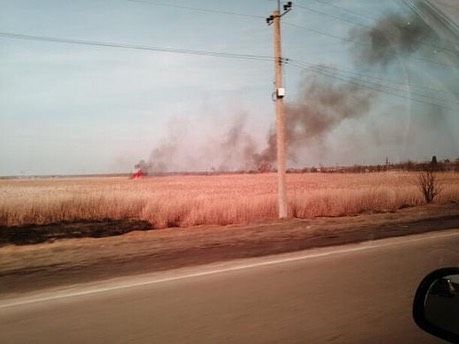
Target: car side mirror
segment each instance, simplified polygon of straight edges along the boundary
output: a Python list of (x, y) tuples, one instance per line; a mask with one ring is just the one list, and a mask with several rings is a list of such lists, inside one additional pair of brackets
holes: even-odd
[(435, 271), (426, 276), (420, 284), (416, 292), (413, 304), (413, 316), (416, 323), (420, 328), (433, 335), (453, 343), (459, 343), (459, 268), (445, 268)]

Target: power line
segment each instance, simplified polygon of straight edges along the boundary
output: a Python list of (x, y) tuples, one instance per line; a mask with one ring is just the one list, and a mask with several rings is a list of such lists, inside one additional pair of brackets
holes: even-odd
[[(308, 11), (324, 16), (327, 16), (339, 21), (344, 22), (351, 25), (357, 25), (370, 30), (374, 28), (373, 27), (366, 24), (361, 23), (348, 20), (340, 16), (337, 16), (329, 13), (314, 9), (310, 8), (310, 7), (299, 4), (296, 4), (296, 7)], [(457, 54), (458, 52), (457, 50), (426, 43), (422, 43), (424, 44), (419, 44), (422, 45), (427, 46), (435, 49), (442, 50), (452, 53)]]
[(378, 18), (372, 17), (358, 13), (335, 4), (330, 2), (329, 3), (325, 3), (321, 1), (317, 0), (313, 0), (316, 2), (322, 5), (325, 5), (336, 8), (342, 11), (349, 13), (354, 16), (362, 18), (366, 20), (371, 21), (373, 22), (378, 20)]
[[(180, 5), (161, 2), (156, 1), (140, 0), (127, 0), (125, 1), (136, 3), (141, 3), (149, 5), (166, 7), (177, 8), (186, 10), (199, 12), (206, 13), (212, 13), (245, 17), (252, 18), (260, 18), (264, 19), (263, 16), (248, 14), (230, 11), (202, 8)], [(356, 24), (355, 22), (347, 21), (340, 17), (312, 9), (303, 5), (297, 4), (294, 6), (318, 13), (322, 15), (327, 15), (338, 20), (343, 20), (352, 25)], [(363, 17), (363, 16), (342, 8), (334, 4), (326, 3), (320, 2), (322, 1), (315, 0), (316, 2), (327, 5), (335, 7), (346, 11), (352, 13), (357, 16)], [(419, 59), (425, 61), (430, 61), (435, 64), (440, 65), (447, 66), (449, 65), (442, 64), (432, 61), (428, 59)], [(319, 31), (311, 29), (311, 31), (321, 34), (326, 34)], [(341, 39), (343, 38), (331, 35), (327, 36)], [(358, 24), (367, 28), (371, 27), (362, 24)], [(444, 48), (433, 46), (434, 48), (441, 49), (447, 49)], [(285, 23), (288, 25), (290, 23)], [(306, 27), (302, 27), (306, 29)]]
[[(354, 81), (357, 81), (365, 85), (395, 92), (398, 94), (401, 92), (405, 92), (412, 96), (417, 97), (416, 100), (420, 99), (423, 101), (431, 103), (440, 106), (445, 107), (449, 107), (444, 105), (446, 103), (450, 104), (454, 106), (459, 106), (459, 102), (455, 101), (451, 101), (446, 94), (435, 94), (425, 93), (409, 84), (396, 84), (386, 83), (385, 81), (381, 81), (377, 79), (372, 79), (371, 77), (357, 73), (353, 73), (348, 71), (338, 71), (342, 75)], [(337, 70), (329, 67), (323, 66), (315, 66), (308, 67), (316, 70), (323, 71), (329, 73), (336, 74)]]
[[(293, 60), (293, 64), (297, 67), (304, 69), (311, 70), (325, 74), (329, 76), (336, 76), (337, 73), (339, 73), (348, 80), (359, 83), (366, 86), (377, 87), (381, 90), (388, 90), (398, 92), (408, 92), (412, 94), (422, 98), (421, 102), (428, 101), (445, 101), (445, 98), (439, 98), (405, 89), (399, 87), (395, 87), (389, 84), (385, 84), (374, 80), (369, 79), (365, 79), (353, 76), (348, 76), (344, 74), (353, 74), (349, 72), (346, 72), (325, 66), (318, 65), (314, 65), (303, 61), (299, 61)], [(443, 106), (442, 104), (429, 103), (434, 105)], [(409, 99), (417, 101), (418, 99), (409, 98)]]
[(321, 10), (316, 10), (306, 6), (300, 4), (296, 4), (295, 6), (304, 10), (317, 14), (329, 17), (352, 25), (358, 25), (364, 27), (369, 28), (369, 26), (365, 24), (360, 23), (351, 21), (346, 19), (339, 16), (336, 16), (332, 14), (325, 12), (319, 11)]
[(379, 92), (394, 96), (400, 98), (429, 105), (437, 106), (443, 108), (450, 110), (457, 110), (459, 107), (454, 107), (446, 106), (442, 104), (435, 103), (424, 99), (420, 99), (406, 96), (400, 93), (401, 89), (395, 89), (389, 86), (376, 83), (369, 82), (356, 78), (348, 78), (350, 77), (336, 75), (336, 73), (319, 68), (314, 68), (314, 66), (305, 66), (309, 64), (301, 61), (289, 60), (287, 64), (302, 70), (309, 70), (315, 73), (322, 74), (322, 75), (340, 80), (361, 88), (367, 88)]
[(125, 1), (136, 3), (141, 3), (156, 6), (176, 8), (192, 11), (200, 12), (205, 13), (212, 13), (235, 16), (251, 18), (259, 18), (264, 19), (264, 16), (255, 15), (236, 12), (231, 11), (211, 9), (194, 7), (174, 4), (167, 3), (154, 1), (140, 0), (127, 0)]
[(430, 98), (434, 100), (443, 101), (447, 101), (450, 99), (447, 99), (441, 90), (425, 86), (419, 85), (415, 85), (403, 82), (382, 78), (376, 75), (362, 73), (342, 67), (336, 68), (331, 66), (321, 65), (316, 64), (302, 60), (301, 61), (294, 59), (288, 59), (287, 63), (290, 61), (306, 64), (311, 67), (307, 68), (324, 69), (332, 73), (338, 71), (341, 73), (345, 73), (350, 75), (354, 78), (358, 78), (363, 81), (367, 82), (377, 83), (381, 85), (388, 85), (391, 87), (399, 87), (398, 90), (405, 91), (407, 90), (400, 88), (400, 86), (409, 88), (411, 93), (424, 97)]
[(273, 61), (273, 57), (265, 55), (242, 54), (234, 53), (212, 51), (175, 48), (153, 46), (124, 43), (107, 42), (72, 39), (47, 36), (42, 36), (22, 34), (6, 32), (0, 32), (0, 38), (37, 41), (44, 42), (61, 43), (81, 45), (129, 49), (160, 52), (167, 53), (183, 54), (203, 56), (249, 60), (266, 61)]
[[(314, 0), (314, 1), (323, 5), (327, 5), (335, 8), (341, 11), (343, 11), (349, 13), (354, 16), (359, 17), (372, 22), (376, 22), (381, 19), (379, 18), (371, 17), (348, 9), (331, 3), (325, 3), (319, 0)], [(458, 9), (458, 7), (456, 6), (450, 5), (443, 3), (440, 5), (443, 7), (448, 7), (456, 9)], [(447, 40), (443, 40), (444, 42), (453, 46), (456, 45), (456, 42), (449, 41)], [(457, 49), (454, 51), (457, 52)]]
[[(393, 88), (397, 90), (403, 91), (407, 91), (406, 87), (409, 89), (409, 93), (437, 101), (441, 102), (445, 101), (449, 102), (450, 100), (446, 94), (441, 90), (428, 87), (420, 85), (415, 85), (398, 81), (389, 80), (375, 76), (363, 74), (347, 71), (344, 72), (359, 77), (364, 81), (369, 81), (374, 83), (378, 83), (382, 85), (388, 85)], [(456, 105), (459, 105), (459, 102), (455, 101)]]
[[(395, 91), (389, 90), (384, 89), (384, 88), (377, 85), (375, 86), (369, 85), (365, 83), (360, 82), (354, 79), (349, 79), (342, 77), (320, 70), (311, 70), (312, 72), (324, 75), (324, 76), (334, 78), (343, 81), (360, 88), (373, 90), (377, 92), (383, 93), (400, 98), (424, 104), (431, 105), (450, 110), (457, 110), (457, 108), (445, 106), (441, 104), (435, 103), (401, 95)], [(304, 68), (298, 66), (294, 66), (299, 68), (304, 69)]]
[[(264, 61), (274, 61), (273, 57), (261, 55), (243, 54), (209, 51), (174, 48), (170, 48), (119, 43), (81, 40), (60, 38), (45, 36), (38, 36), (4, 32), (0, 32), (0, 38), (4, 38), (26, 40), (30, 40), (44, 42), (61, 43), (94, 46), (130, 49), (152, 51), (170, 53), (185, 54), (203, 56), (238, 59)], [(400, 95), (399, 93), (388, 92), (383, 89), (400, 92), (401, 89), (381, 84), (371, 81), (370, 82), (360, 79), (353, 78), (350, 82), (355, 83), (360, 80), (359, 85), (382, 92), (399, 97), (433, 105), (444, 107), (443, 105)], [(335, 75), (329, 70), (324, 70), (324, 68), (307, 62), (297, 60), (287, 59), (288, 64), (303, 69), (314, 69), (316, 72), (343, 80)], [(427, 96), (418, 94), (418, 96)], [(433, 99), (437, 101), (442, 99)]]
[[(328, 37), (345, 42), (355, 43), (355, 44), (363, 46), (371, 46), (371, 44), (358, 41), (358, 40), (353, 39), (332, 34), (315, 29), (300, 25), (289, 22), (284, 22), (285, 25), (298, 28), (318, 34), (324, 36)], [(410, 57), (414, 60), (418, 60), (424, 63), (432, 64), (444, 67), (457, 69), (459, 67), (452, 65), (446, 64), (428, 59), (420, 57)]]

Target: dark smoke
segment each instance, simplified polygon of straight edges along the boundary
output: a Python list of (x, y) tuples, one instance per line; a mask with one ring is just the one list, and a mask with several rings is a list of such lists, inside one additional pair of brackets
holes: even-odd
[[(347, 82), (340, 82), (328, 77), (309, 76), (303, 81), (300, 94), (295, 101), (286, 105), (286, 135), (288, 150), (288, 157), (290, 161), (295, 161), (298, 153), (306, 145), (319, 140), (339, 126), (343, 121), (359, 117), (368, 114), (375, 96), (372, 92), (359, 86), (351, 81)], [(201, 166), (179, 161), (192, 143), (184, 137), (179, 139), (173, 135), (152, 151), (148, 162), (141, 161), (135, 166), (145, 172), (151, 174), (171, 171), (177, 169), (189, 171), (193, 169), (207, 169), (211, 163), (214, 170), (222, 171), (239, 170), (249, 170), (268, 171), (274, 168), (276, 157), (276, 133), (273, 127), (269, 132), (264, 148), (259, 149), (254, 138), (246, 128), (246, 121), (247, 116), (243, 114), (236, 117), (228, 130), (215, 138), (208, 137), (203, 144), (195, 149), (192, 157), (194, 161), (201, 160)], [(205, 156), (199, 156), (200, 152), (205, 152)]]
[[(204, 124), (198, 124), (199, 127), (195, 127), (189, 132), (196, 133), (196, 137), (189, 136), (190, 133), (182, 131), (179, 133), (173, 130), (163, 138), (162, 143), (153, 149), (147, 162), (141, 160), (135, 167), (141, 170), (147, 174), (153, 174), (166, 172), (185, 171), (202, 171), (210, 169), (216, 171), (252, 170), (256, 168), (253, 158), (258, 148), (256, 144), (256, 141), (246, 128), (246, 120), (248, 116), (244, 113), (234, 117), (228, 130), (224, 131), (219, 131), (220, 128), (212, 128), (205, 137), (206, 129)], [(180, 126), (180, 121), (174, 121), (173, 126)]]
[[(444, 12), (445, 7), (428, 0), (405, 0), (400, 3), (406, 4), (409, 11), (402, 14), (390, 13), (383, 16), (371, 27), (360, 28), (351, 30), (350, 35), (351, 39), (360, 43), (354, 45), (351, 52), (356, 62), (356, 68), (366, 72), (369, 66), (374, 74), (382, 71), (377, 67), (385, 67), (384, 74), (391, 71), (387, 67), (394, 67), (410, 58), (413, 54), (418, 53), (420, 58), (425, 61), (422, 70), (417, 71), (410, 76), (410, 70), (404, 69), (408, 79), (406, 83), (413, 83), (415, 90), (407, 96), (418, 99), (422, 102), (407, 102), (411, 108), (412, 114), (405, 126), (401, 126), (401, 121), (393, 119), (400, 127), (391, 129), (384, 121), (382, 127), (374, 128), (379, 134), (372, 137), (382, 141), (391, 137), (405, 156), (415, 156), (421, 152), (431, 152), (434, 147), (441, 147), (447, 152), (458, 152), (457, 140), (453, 136), (451, 128), (454, 122), (455, 113), (446, 111), (452, 102), (457, 102), (458, 98), (457, 68), (459, 64), (459, 57), (457, 41), (459, 31), (456, 23), (448, 17), (452, 14)], [(434, 87), (440, 91), (426, 92), (415, 88), (418, 84), (423, 87), (422, 83), (437, 83), (442, 88)], [(449, 71), (445, 74), (445, 62), (452, 67)]]
[[(296, 157), (296, 152), (305, 145), (321, 138), (335, 129), (344, 121), (348, 119), (357, 118), (368, 113), (370, 109), (375, 96), (371, 91), (363, 88), (352, 81), (340, 83), (331, 81), (331, 78), (318, 77), (314, 77), (304, 83), (298, 100), (286, 105), (286, 136), (288, 147), (289, 159), (294, 161)], [(267, 147), (259, 154), (255, 154), (253, 158), (255, 165), (272, 164), (276, 158), (276, 138), (275, 131), (271, 130), (268, 136), (267, 143)]]
[(147, 163), (143, 159), (139, 161), (134, 167), (140, 171), (144, 174), (147, 174), (149, 171), (150, 165)]
[(149, 170), (157, 172), (163, 172), (167, 171), (168, 167), (168, 162), (171, 158), (177, 152), (178, 148), (178, 144), (175, 142), (168, 142), (161, 145), (153, 150), (150, 156), (149, 163)]
[(430, 26), (425, 23), (416, 13), (412, 12), (408, 14), (403, 15), (392, 13), (386, 15), (378, 20), (374, 26), (350, 30), (350, 38), (354, 41), (360, 42), (353, 47), (356, 59), (359, 63), (363, 62), (369, 65), (373, 65), (378, 64), (384, 66), (391, 62), (399, 56), (406, 56), (411, 54), (418, 50), (424, 44), (430, 42), (436, 35)]
[(142, 173), (147, 174), (167, 172), (169, 171), (170, 164), (175, 154), (179, 150), (179, 146), (177, 142), (172, 138), (168, 138), (165, 143), (161, 144), (152, 151), (148, 160), (148, 162), (142, 159), (134, 167), (142, 172)]
[(223, 137), (223, 140), (220, 144), (219, 151), (223, 158), (218, 170), (224, 171), (229, 169), (236, 164), (236, 165), (240, 165), (241, 160), (244, 165), (239, 167), (246, 170), (254, 168), (250, 161), (254, 154), (257, 148), (255, 141), (251, 135), (245, 129), (246, 124), (245, 120), (246, 116), (240, 115), (235, 121), (231, 127)]
[[(286, 103), (286, 134), (289, 162), (297, 162), (306, 147), (311, 153), (311, 148), (323, 145), (327, 136), (346, 121), (359, 118), (369, 114), (379, 94), (376, 89), (367, 88), (360, 82), (338, 74), (325, 76), (307, 76), (302, 83), (301, 91), (296, 100)], [(266, 143), (260, 149), (257, 145), (257, 141), (246, 127), (246, 117), (245, 113), (234, 118), (227, 131), (219, 132), (217, 128), (199, 143), (185, 135), (169, 135), (163, 144), (154, 149), (148, 162), (138, 163), (150, 173), (173, 171), (186, 171), (210, 169), (223, 171), (238, 170), (248, 170), (269, 171), (275, 167), (276, 155), (276, 135), (274, 127), (267, 133)], [(402, 58), (407, 58), (423, 47), (434, 47), (441, 42), (438, 38), (437, 33), (416, 12), (416, 10), (403, 15), (394, 13), (384, 15), (371, 27), (355, 29), (350, 32), (352, 40), (360, 42), (351, 52), (355, 60), (359, 62), (357, 69), (375, 68), (374, 72), (382, 72), (378, 67), (387, 67)], [(351, 151), (361, 150), (365, 143), (370, 147), (392, 144), (399, 145), (410, 143), (406, 153), (414, 156), (419, 149), (419, 139), (421, 133), (423, 144), (422, 151), (428, 151), (438, 137), (438, 132), (449, 132), (445, 115), (437, 108), (431, 108), (418, 104), (412, 104), (417, 116), (408, 125), (402, 126), (397, 114), (392, 115), (393, 125), (382, 121), (382, 125), (347, 143)], [(456, 78), (453, 85), (441, 82), (454, 96), (457, 92)], [(432, 78), (436, 77), (435, 71), (426, 69), (422, 70)], [(453, 138), (441, 145), (448, 148), (448, 142), (456, 142)], [(206, 132), (203, 128), (197, 127), (194, 132)], [(439, 74), (437, 79), (443, 81), (445, 75)], [(440, 126), (435, 132), (430, 128), (435, 128), (435, 122)], [(323, 70), (319, 64), (316, 69)], [(355, 157), (349, 160), (355, 162)], [(450, 151), (458, 150), (453, 147)]]

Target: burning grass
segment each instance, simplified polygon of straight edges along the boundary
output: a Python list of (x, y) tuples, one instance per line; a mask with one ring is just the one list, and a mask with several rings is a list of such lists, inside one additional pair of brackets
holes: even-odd
[[(240, 175), (148, 177), (136, 181), (120, 177), (22, 180), (0, 180), (0, 226), (19, 226), (29, 224), (45, 224), (78, 221), (124, 220), (129, 219), (148, 221), (153, 228), (182, 227), (213, 224), (222, 225), (251, 222), (276, 218), (276, 174), (246, 174)], [(287, 175), (290, 210), (292, 217), (309, 218), (323, 216), (345, 216), (368, 212), (385, 212), (422, 204), (424, 199), (416, 184), (416, 173), (391, 172), (387, 173), (353, 174), (291, 174)], [(440, 173), (439, 178), (443, 192), (434, 200), (438, 203), (459, 202), (459, 173)]]

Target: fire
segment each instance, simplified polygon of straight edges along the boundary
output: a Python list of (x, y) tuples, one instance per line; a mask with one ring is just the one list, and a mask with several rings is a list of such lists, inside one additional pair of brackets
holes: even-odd
[(146, 173), (144, 172), (140, 169), (136, 169), (133, 173), (132, 172), (131, 179), (136, 180), (140, 179), (145, 176), (146, 176)]

